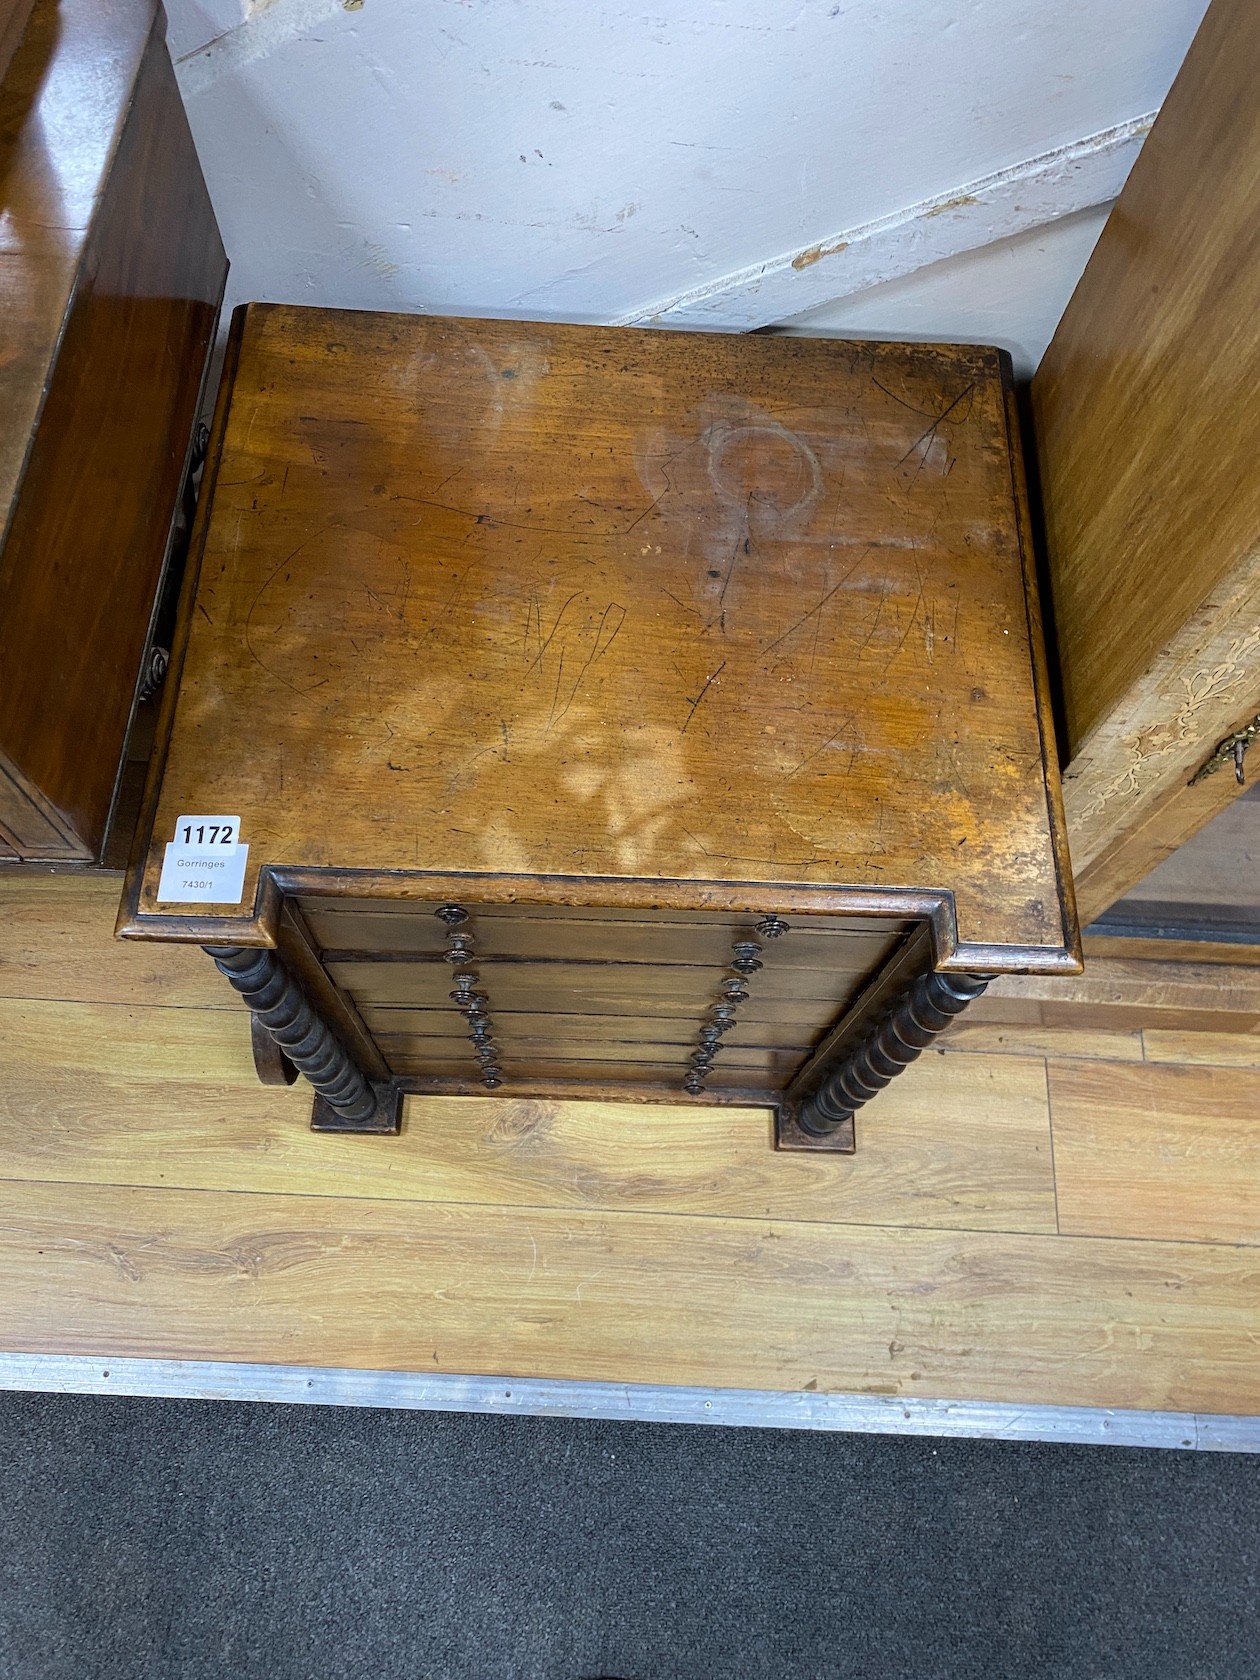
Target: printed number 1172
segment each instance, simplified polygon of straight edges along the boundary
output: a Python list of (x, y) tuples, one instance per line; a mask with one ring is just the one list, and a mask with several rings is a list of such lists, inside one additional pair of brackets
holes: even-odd
[(184, 825), (184, 844), (201, 846), (218, 844), (228, 846), (234, 844), (235, 826), (231, 823), (221, 825), (216, 824), (208, 825)]

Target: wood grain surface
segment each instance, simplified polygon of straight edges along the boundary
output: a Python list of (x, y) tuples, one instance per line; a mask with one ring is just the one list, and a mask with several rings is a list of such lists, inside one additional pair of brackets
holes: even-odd
[(24, 870), (21, 880), (0, 875), (0, 997), (92, 1002), (133, 1003), (239, 1012), (240, 1005), (201, 951), (181, 945), (156, 944), (132, 948), (111, 937), (122, 881), (120, 876), (102, 874), (87, 878), (69, 873), (43, 874)]
[(162, 10), (151, 0), (38, 0), (0, 90), (0, 738), (0, 820), (9, 848), (25, 858), (101, 857), (139, 673), (184, 472), (227, 266), (166, 48)]
[[(1254, 1034), (1117, 1031), (1093, 1026), (1088, 996), (1060, 1028), (957, 1027), (863, 1118), (857, 1156), (770, 1155), (766, 1109), (410, 1098), (400, 1138), (313, 1136), (298, 1092), (259, 1086), (252, 1071), (247, 1012), (195, 990), (209, 962), (192, 950), (111, 941), (111, 881), (62, 875), (0, 883), (0, 1349), (101, 1355), (240, 1360), (416, 1370), (1240, 1412), (1259, 1411), (1260, 1261), (1254, 1243)], [(1198, 970), (1155, 987), (1152, 964), (1129, 965), (1145, 974), (1147, 998), (1205, 1000)]]
[(1260, 1026), (1260, 969), (1248, 966), (1112, 958), (1091, 960), (1082, 976), (1003, 976), (968, 1010), (968, 1021), (1068, 1027), (1083, 1026), (1128, 1029), (1163, 1027), (1187, 1031), (1250, 1032)]
[(100, 1356), (180, 1357), (408, 1370), (985, 1399), (1249, 1413), (1260, 1403), (1254, 1351), (1260, 1262), (1254, 1249), (1163, 1243), (620, 1213), (582, 1217), (556, 1207), (490, 1210), (475, 1206), (82, 1186), (70, 1203), (62, 1185), (11, 1184), (0, 1240), (0, 1343), (35, 1352), (71, 1349)]
[(536, 901), (589, 902), (604, 882), (634, 883), (643, 903), (680, 881), (699, 905), (772, 885), (783, 908), (827, 909), (819, 888), (954, 892), (961, 941), (1026, 948), (1029, 962), (1068, 963), (1074, 936), (1055, 854), (1056, 769), (1045, 764), (1002, 369), (997, 352), (402, 317), (253, 306), (239, 322), (232, 404), (217, 429), (212, 500), (179, 700), (133, 930), (159, 933), (156, 891), (163, 847), (186, 812), (236, 813), (250, 850), (243, 908), (205, 906), (206, 924), (223, 938), (249, 917), (262, 867), (444, 875)]
[(914, 1224), (1045, 1232), (1055, 1228), (1044, 1070), (1039, 1059), (1012, 1064), (983, 1057), (934, 1058), (902, 1100), (886, 1104), (857, 1166), (814, 1155), (772, 1155), (766, 1109), (435, 1097), (407, 1099), (404, 1136), (397, 1140), (316, 1136), (306, 1126), (310, 1101), (299, 1092), (262, 1088), (253, 1074), (245, 1012), (166, 1011), (118, 1006), (0, 1001), (0, 1103), (4, 1177), (445, 1202), (667, 1212), (887, 1223), (901, 1213)]
[(1150, 1062), (1165, 1062), (1183, 1065), (1205, 1065), (1225, 1068), (1234, 1067), (1260, 1070), (1260, 1025), (1250, 1033), (1234, 1034), (1207, 1031), (1201, 1032), (1155, 1028), (1145, 1029), (1142, 1034), (1145, 1057)]
[(1213, 0), (1036, 375), (1032, 397), (1069, 759), (1064, 788), (1083, 916), (1100, 912), (1235, 794), (1226, 771), (1188, 791), (1185, 784), (1219, 740), (1260, 708), (1260, 477), (1247, 464), (1245, 443), (1260, 414), (1260, 233), (1252, 184), (1260, 164), (1260, 108), (1253, 74), (1260, 57), (1260, 10), (1249, 0)]
[(1137, 1068), (1069, 1061), (1051, 1067), (1050, 1087), (1054, 1110), (1055, 1163), (1061, 1229), (1068, 1232), (1259, 1244), (1260, 1233), (1260, 1068), (1166, 1065)]

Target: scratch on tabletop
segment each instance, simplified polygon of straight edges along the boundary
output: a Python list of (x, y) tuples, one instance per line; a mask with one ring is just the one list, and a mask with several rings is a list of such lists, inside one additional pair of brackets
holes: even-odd
[(709, 689), (726, 666), (727, 661), (724, 659), (714, 672), (709, 676), (699, 694), (691, 703), (691, 710), (679, 733), (685, 733)]

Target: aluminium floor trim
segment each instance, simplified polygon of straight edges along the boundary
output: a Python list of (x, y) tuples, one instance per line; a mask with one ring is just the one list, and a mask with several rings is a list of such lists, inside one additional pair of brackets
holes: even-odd
[(14, 1353), (0, 1353), (0, 1390), (277, 1402), (851, 1432), (1260, 1453), (1260, 1417), (957, 1400), (489, 1377), (223, 1362)]

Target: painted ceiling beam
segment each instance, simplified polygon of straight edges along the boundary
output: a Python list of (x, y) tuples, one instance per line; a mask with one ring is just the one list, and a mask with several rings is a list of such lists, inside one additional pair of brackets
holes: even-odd
[[(1162, 61), (1176, 56), (1177, 34), (1204, 0), (1157, 0), (1161, 34), (1136, 38), (1122, 0), (1055, 0), (1063, 22), (1056, 35), (1030, 0), (995, 0), (995, 15), (1024, 22), (1009, 38), (1020, 51), (976, 74), (1004, 78), (1022, 97), (979, 101), (958, 68), (986, 34), (970, 8), (942, 0), (884, 0), (870, 11), (811, 0), (780, 18), (749, 0), (709, 0), (672, 25), (621, 5), (597, 14), (525, 0), (509, 14), (443, 0), (415, 9), (362, 0), (168, 0), (181, 87), (236, 266), (232, 294), (335, 304), (745, 331), (784, 322), (1112, 202), (1123, 185), (1164, 92)], [(881, 143), (882, 112), (928, 94), (921, 164), (904, 146)], [(833, 112), (819, 67), (830, 53), (861, 82), (851, 101)], [(775, 114), (764, 145), (748, 135), (740, 90), (754, 85)], [(992, 163), (1068, 139), (991, 173)], [(953, 80), (923, 47), (930, 35)], [(565, 18), (565, 53), (551, 50)], [(1095, 128), (1136, 106), (1143, 114)]]
[(877, 220), (837, 232), (810, 245), (743, 268), (619, 316), (616, 324), (744, 332), (782, 321), (948, 259), (1111, 201), (1118, 195), (1157, 113), (1151, 112), (968, 183)]

